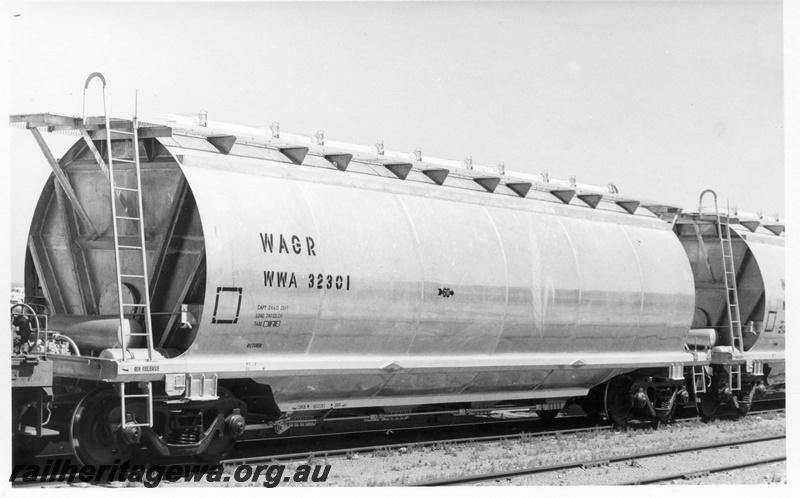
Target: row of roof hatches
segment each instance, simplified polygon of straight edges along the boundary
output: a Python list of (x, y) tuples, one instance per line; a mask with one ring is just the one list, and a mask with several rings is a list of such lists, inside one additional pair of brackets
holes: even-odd
[(568, 181), (549, 178), (548, 172), (538, 175), (507, 171), (502, 163), (497, 167), (475, 165), (469, 157), (462, 162), (421, 156), (421, 150), (417, 149), (412, 153), (386, 150), (381, 140), (373, 147), (326, 140), (321, 130), (314, 136), (297, 135), (281, 132), (277, 123), (266, 129), (209, 121), (203, 113), (199, 115), (159, 115), (149, 121), (172, 129), (176, 146), (219, 153), (285, 161), (287, 158), (295, 164), (311, 165), (318, 156), (342, 171), (347, 170), (349, 166), (364, 163), (385, 168), (398, 178), (405, 180), (412, 171), (421, 173), (440, 186), (449, 178), (448, 184), (454, 185), (454, 180), (470, 180), (492, 194), (499, 185), (507, 187), (519, 197), (526, 197), (529, 192), (545, 192), (553, 196), (548, 198), (568, 205), (575, 197), (591, 208), (596, 208), (602, 200), (616, 205), (623, 211), (634, 215), (639, 205), (658, 216), (682, 211), (679, 207), (662, 203), (651, 202), (620, 196), (616, 187), (610, 183), (606, 188), (577, 183), (574, 176)]
[[(382, 165), (403, 180), (416, 163), (420, 171), (441, 186), (449, 174), (473, 180), (491, 193), (501, 182), (523, 198), (532, 189), (551, 192), (560, 202), (569, 204), (573, 196), (583, 200), (588, 207), (595, 208), (602, 199), (615, 203), (632, 215), (640, 205), (658, 216), (682, 212), (680, 208), (662, 203), (650, 202), (619, 196), (615, 184), (609, 183), (606, 188), (578, 183), (573, 175), (568, 181), (550, 178), (546, 170), (540, 176), (506, 170), (503, 162), (494, 167), (473, 164), (471, 156), (459, 161), (423, 157), (420, 147), (411, 153), (386, 150), (383, 141), (378, 141), (373, 147), (326, 140), (322, 129), (312, 136), (290, 134), (281, 131), (279, 123), (275, 122), (267, 129), (209, 121), (204, 110), (199, 115), (158, 115), (154, 121), (172, 128), (177, 134), (194, 135), (207, 143), (190, 145), (184, 142), (182, 146), (231, 154), (234, 145), (262, 145), (261, 150), (248, 152), (242, 151), (242, 155), (267, 159), (277, 159), (263, 149), (264, 145), (275, 147), (274, 151), (279, 152), (296, 164), (302, 164), (310, 150), (326, 159), (339, 169), (346, 170), (351, 159)], [(760, 225), (777, 235), (784, 231), (784, 221), (777, 215), (772, 217), (757, 213), (738, 212), (735, 207), (730, 215), (754, 233)], [(723, 208), (719, 213), (727, 217), (728, 211)]]
[(374, 146), (359, 145), (325, 139), (323, 130), (318, 130), (314, 136), (300, 135), (281, 132), (279, 123), (275, 122), (268, 128), (261, 128), (236, 125), (208, 120), (206, 111), (202, 111), (197, 115), (171, 114), (158, 115), (153, 121), (177, 129), (199, 131), (204, 137), (209, 135), (204, 130), (225, 132), (237, 137), (253, 136), (270, 138), (310, 146), (324, 146), (367, 155), (381, 156), (405, 161), (422, 162), (441, 167), (469, 170), (479, 173), (498, 175), (511, 175), (515, 177), (600, 193), (618, 194), (618, 190), (612, 182), (605, 187), (578, 183), (573, 175), (569, 180), (551, 179), (547, 170), (539, 175), (531, 175), (519, 172), (506, 171), (503, 161), (495, 167), (475, 164), (470, 155), (461, 161), (443, 159), (426, 156), (423, 159), (421, 147), (416, 148), (412, 153), (406, 152), (392, 151), (385, 148), (383, 140), (378, 140)]
[[(657, 216), (670, 220), (683, 211), (679, 206), (620, 196), (612, 182), (606, 188), (577, 183), (574, 176), (569, 180), (551, 179), (546, 170), (540, 176), (506, 170), (503, 163), (493, 167), (473, 164), (470, 157), (460, 161), (423, 157), (420, 148), (411, 153), (386, 150), (381, 140), (371, 147), (327, 140), (321, 130), (312, 137), (281, 132), (277, 122), (267, 129), (209, 121), (205, 112), (195, 115), (166, 114), (138, 122), (140, 138), (155, 137), (168, 144), (172, 138), (172, 145), (195, 150), (280, 161), (288, 160), (298, 165), (335, 167), (340, 170), (368, 172), (382, 176), (392, 176), (404, 180), (412, 173), (417, 177), (423, 175), (437, 185), (442, 185), (448, 179), (448, 185), (473, 190), (484, 190), (493, 194), (499, 185), (507, 187), (507, 194), (569, 204), (577, 197), (588, 208), (597, 208), (602, 200), (620, 212), (653, 216), (637, 210), (640, 206)], [(105, 117), (78, 117), (46, 113), (10, 116), (12, 126), (42, 129), (49, 132), (77, 134), (84, 128), (94, 140), (106, 137)], [(776, 216), (772, 217), (756, 213), (738, 212), (735, 207), (730, 216), (753, 232), (760, 226), (777, 235), (785, 231), (785, 221)], [(111, 119), (112, 131), (130, 129), (133, 125), (131, 120)], [(719, 209), (722, 215), (727, 216), (726, 209)]]

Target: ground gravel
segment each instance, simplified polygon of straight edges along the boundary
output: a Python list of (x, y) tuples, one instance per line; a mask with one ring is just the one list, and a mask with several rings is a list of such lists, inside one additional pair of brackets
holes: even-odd
[[(344, 458), (314, 458), (311, 463), (327, 462), (332, 465), (331, 476), (325, 486), (398, 486), (438, 479), (587, 460), (598, 460), (620, 455), (736, 440), (745, 438), (785, 434), (785, 418), (783, 414), (774, 416), (750, 416), (738, 421), (719, 421), (704, 423), (698, 421), (678, 422), (660, 428), (617, 432), (604, 427), (592, 432), (564, 436), (530, 437), (493, 443), (472, 443), (381, 451), (366, 455), (351, 454)], [(508, 480), (488, 482), (489, 485), (606, 485), (680, 472), (689, 472), (752, 459), (786, 454), (785, 440), (723, 448), (707, 452), (693, 452), (637, 461), (621, 462), (588, 469), (577, 469)], [(675, 480), (674, 484), (757, 484), (786, 482), (786, 467), (784, 463), (685, 480)]]
[[(786, 435), (785, 414), (752, 416), (736, 421), (719, 421), (704, 423), (697, 420), (676, 422), (660, 427), (616, 432), (606, 427), (578, 434), (550, 436), (530, 436), (498, 442), (479, 442), (450, 445), (412, 446), (363, 454), (353, 453), (339, 457), (313, 455), (305, 461), (286, 463), (286, 475), (290, 474), (301, 465), (331, 465), (329, 477), (325, 483), (281, 483), (279, 488), (292, 488), (301, 486), (402, 486), (432, 480), (589, 460), (600, 460), (637, 453), (775, 435)], [(587, 468), (579, 468), (524, 477), (483, 482), (476, 485), (513, 486), (560, 486), (615, 485), (646, 478), (682, 472), (686, 473), (759, 458), (786, 455), (785, 439), (767, 442), (725, 447), (716, 450), (688, 452), (650, 459), (630, 460)], [(665, 483), (683, 485), (786, 484), (787, 467), (784, 462), (746, 469), (686, 479), (681, 478)], [(232, 477), (236, 466), (226, 466), (227, 482), (211, 483), (162, 482), (159, 487), (191, 486), (258, 487), (264, 490), (262, 481), (238, 483)], [(141, 487), (136, 483), (112, 483), (113, 487)]]

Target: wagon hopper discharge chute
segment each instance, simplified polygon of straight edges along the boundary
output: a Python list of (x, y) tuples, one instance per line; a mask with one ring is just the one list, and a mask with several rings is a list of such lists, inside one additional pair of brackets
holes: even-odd
[[(277, 433), (340, 413), (368, 413), (372, 417), (400, 417), (428, 404), (473, 413), (508, 402), (557, 411), (570, 399), (591, 412), (625, 424), (637, 407), (663, 419), (687, 396), (686, 372), (709, 368), (724, 342), (687, 348), (690, 329), (709, 329), (725, 323), (699, 324), (696, 309), (704, 309), (698, 275), (678, 208), (624, 197), (615, 191), (484, 167), (385, 150), (382, 145), (362, 147), (282, 133), (277, 125), (264, 129), (215, 124), (204, 113), (197, 117), (164, 116), (146, 121), (79, 118), (50, 114), (11, 116), (12, 124), (30, 129), (54, 170), (37, 205), (29, 236), (25, 272), (25, 299), (46, 308), (49, 328), (76, 343), (74, 352), (51, 356), (55, 381), (53, 405), (62, 408), (51, 424), (69, 433), (79, 460), (102, 465), (126, 455), (143, 443), (158, 456), (198, 455), (214, 461), (225, 455), (246, 429), (273, 428)], [(59, 159), (52, 157), (41, 130), (78, 134), (78, 141)], [(733, 349), (725, 365), (753, 360), (761, 342), (744, 340), (750, 359)], [(764, 314), (775, 299), (768, 287)]]

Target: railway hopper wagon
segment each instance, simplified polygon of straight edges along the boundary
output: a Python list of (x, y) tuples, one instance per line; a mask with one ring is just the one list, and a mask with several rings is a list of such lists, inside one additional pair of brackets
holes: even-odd
[[(482, 413), (503, 406), (525, 406), (551, 417), (568, 402), (622, 425), (636, 415), (667, 421), (677, 404), (697, 402), (709, 417), (728, 404), (745, 410), (759, 392), (780, 386), (783, 361), (783, 241), (775, 221), (748, 229), (746, 222), (716, 211), (684, 214), (677, 207), (620, 196), (613, 186), (603, 189), (486, 167), (385, 150), (382, 143), (363, 147), (282, 133), (277, 124), (266, 130), (213, 123), (203, 112), (197, 117), (165, 116), (145, 121), (41, 114), (11, 116), (12, 124), (29, 129), (53, 169), (36, 208), (27, 243), (24, 295), (34, 311), (17, 311), (14, 320), (47, 319), (30, 346), (52, 370), (53, 387), (21, 386), (14, 390), (15, 437), (30, 446), (30, 435), (58, 434), (71, 440), (76, 456), (85, 464), (109, 464), (144, 444), (158, 457), (195, 455), (212, 461), (223, 457), (246, 430), (284, 430), (329, 419), (391, 420), (423, 412)], [(41, 131), (74, 133), (78, 141), (58, 160), (52, 155)], [(729, 276), (740, 285), (731, 298)], [(742, 318), (727, 318), (738, 309)]]
[(777, 218), (753, 214), (724, 211), (724, 215), (700, 209), (698, 213), (686, 213), (677, 218), (674, 230), (684, 247), (693, 271), (696, 292), (695, 311), (690, 332), (686, 341), (688, 349), (696, 354), (700, 351), (706, 352), (710, 363), (702, 368), (695, 366), (687, 375), (688, 384), (696, 387), (698, 408), (704, 417), (715, 417), (727, 404), (738, 413), (746, 414), (756, 396), (767, 393), (783, 393), (785, 386), (785, 312), (784, 223)]

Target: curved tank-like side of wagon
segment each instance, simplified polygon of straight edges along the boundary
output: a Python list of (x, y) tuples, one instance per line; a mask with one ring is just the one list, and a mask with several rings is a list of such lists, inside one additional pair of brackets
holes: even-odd
[[(416, 170), (402, 180), (365, 162), (352, 161), (346, 173), (338, 170), (326, 158), (309, 154), (299, 167), (277, 151), (262, 148), (222, 154), (197, 137), (168, 137), (151, 142), (142, 175), (156, 346), (166, 349), (176, 370), (228, 377), (250, 376), (271, 386), (278, 402), (352, 399), (359, 405), (409, 402), (408, 397), (441, 396), (450, 399), (497, 399), (513, 391), (515, 397), (580, 393), (620, 371), (682, 358), (681, 348), (690, 323), (694, 293), (692, 276), (681, 246), (665, 222), (647, 212), (633, 216), (612, 203), (600, 203), (594, 210), (576, 197), (570, 205), (521, 198), (509, 190), (491, 195), (470, 180), (453, 178), (443, 187)], [(93, 240), (79, 234), (50, 182), (43, 193), (31, 233), (31, 249), (56, 314), (110, 315), (116, 308), (113, 249), (106, 234)], [(108, 184), (89, 152), (79, 141), (61, 163), (100, 233), (107, 234), (110, 224)], [(76, 258), (79, 252), (83, 271), (68, 271), (66, 265), (44, 265), (44, 261)], [(133, 282), (126, 284), (125, 299), (136, 303), (143, 291)], [(115, 154), (124, 155), (124, 141), (114, 141)], [(174, 318), (183, 310), (189, 321)]]
[[(731, 226), (732, 259), (738, 299), (737, 300), (742, 326), (743, 352), (774, 350), (782, 352), (785, 308), (784, 273), (784, 238), (776, 235), (763, 228), (757, 228), (754, 233), (737, 223)], [(676, 225), (675, 231), (683, 245), (694, 276), (696, 292), (695, 312), (692, 325), (693, 329), (715, 329), (719, 335), (714, 345), (731, 346), (733, 339), (726, 331), (730, 326), (726, 298), (722, 249), (715, 224), (707, 220), (701, 220), (695, 215), (683, 215)]]
[(774, 387), (783, 387), (786, 381), (785, 376), (786, 318), (785, 303), (785, 239), (763, 229), (751, 233), (743, 229), (736, 230), (745, 241), (757, 265), (763, 292), (758, 302), (758, 307), (753, 316), (753, 326), (747, 328), (744, 336), (745, 356), (760, 361), (764, 361), (769, 367), (769, 384)]
[[(323, 397), (339, 392), (342, 397), (381, 397), (423, 394), (479, 394), (588, 386), (613, 373), (608, 367), (597, 371), (589, 364), (624, 351), (643, 358), (679, 351), (691, 318), (692, 279), (680, 246), (661, 220), (587, 210), (449, 190), (404, 182), (401, 190), (382, 179), (357, 179), (357, 184), (337, 171), (299, 169), (286, 165), (231, 158), (220, 159), (185, 154), (183, 166), (196, 197), (205, 233), (216, 235), (206, 240), (208, 288), (199, 334), (186, 356), (205, 354), (272, 358), (307, 371), (307, 375), (269, 379), (278, 399)], [(350, 379), (330, 376), (342, 368), (364, 371)], [(231, 192), (247, 202), (225, 204)], [(588, 366), (562, 371), (578, 361)], [(538, 362), (537, 368), (508, 367)]]

